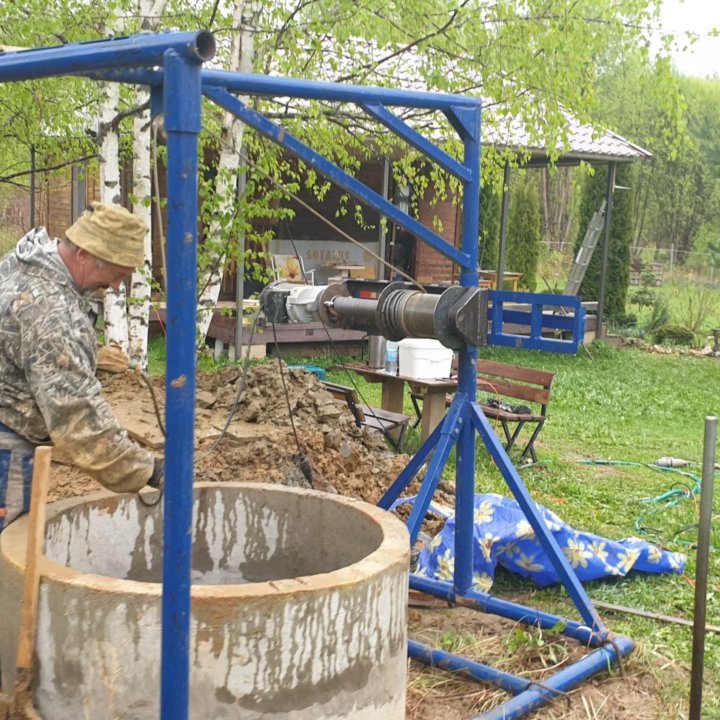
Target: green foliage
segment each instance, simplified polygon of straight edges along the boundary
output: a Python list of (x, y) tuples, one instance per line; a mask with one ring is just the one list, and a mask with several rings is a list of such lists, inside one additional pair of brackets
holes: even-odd
[(479, 255), (480, 267), (484, 269), (497, 269), (502, 198), (490, 183), (482, 185), (480, 204), (480, 240)]
[(666, 324), (660, 326), (655, 330), (653, 335), (656, 343), (667, 343), (677, 345), (689, 345), (693, 342), (695, 334), (690, 328), (680, 325)]
[(659, 327), (668, 323), (670, 319), (670, 309), (667, 301), (663, 297), (658, 297), (656, 301), (652, 306), (652, 310), (650, 318), (645, 327), (645, 330), (649, 332), (653, 332)]
[(0, 258), (12, 250), (19, 239), (15, 228), (11, 226), (6, 226), (0, 225)]
[[(624, 315), (630, 276), (630, 249), (632, 241), (632, 226), (633, 198), (630, 192), (619, 190), (614, 193), (611, 220), (607, 274), (606, 279), (604, 313), (612, 323)], [(607, 166), (597, 167), (593, 176), (587, 178), (582, 197), (579, 230), (575, 245), (575, 253), (579, 249), (593, 214), (598, 211), (607, 194), (608, 172)], [(602, 242), (599, 242), (589, 264), (579, 292), (585, 301), (598, 300), (602, 260)], [(631, 176), (630, 169), (624, 165), (618, 165), (615, 185), (627, 186)]]
[(598, 86), (601, 98), (600, 117), (611, 127), (653, 153), (653, 162), (637, 164), (632, 170), (632, 182), (619, 184), (631, 186), (636, 208), (633, 219), (634, 243), (684, 251), (677, 257), (680, 263), (684, 262), (700, 237), (711, 228), (710, 234), (716, 236), (720, 217), (720, 164), (720, 85), (717, 81), (678, 77), (666, 59), (660, 58), (651, 65), (647, 63), (645, 49), (639, 48), (624, 54), (622, 63), (608, 63)]
[(541, 220), (537, 188), (535, 182), (529, 177), (518, 176), (513, 182), (512, 188), (508, 222), (508, 240), (507, 269), (522, 273), (521, 285), (531, 291), (535, 290), (537, 282), (537, 271), (539, 255), (541, 234)]
[(697, 283), (690, 285), (687, 290), (683, 310), (679, 315), (679, 319), (683, 325), (690, 329), (693, 333), (697, 334), (704, 330), (710, 329), (706, 324), (709, 318), (717, 312), (718, 308), (718, 297), (716, 292), (701, 284)]
[(643, 307), (653, 307), (656, 303), (658, 299), (657, 293), (646, 287), (642, 287), (630, 295), (630, 302)]

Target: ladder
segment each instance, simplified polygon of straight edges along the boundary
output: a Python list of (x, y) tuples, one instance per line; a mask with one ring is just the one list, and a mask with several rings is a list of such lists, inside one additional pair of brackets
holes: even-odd
[(565, 289), (564, 294), (569, 295), (576, 295), (582, 282), (603, 228), (604, 224), (606, 202), (604, 199), (599, 211), (595, 212), (591, 220), (568, 277), (568, 281)]

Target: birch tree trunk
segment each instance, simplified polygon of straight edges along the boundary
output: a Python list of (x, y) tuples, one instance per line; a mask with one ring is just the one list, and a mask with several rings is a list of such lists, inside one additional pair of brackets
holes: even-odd
[[(103, 83), (103, 97), (99, 112), (99, 152), (100, 198), (103, 203), (121, 204), (120, 170), (119, 163), (119, 135), (117, 127), (113, 125), (119, 111), (120, 83)], [(111, 287), (105, 291), (104, 303), (105, 337), (106, 344), (113, 342), (118, 344), (126, 353), (128, 349), (128, 334), (126, 306), (127, 302), (125, 285), (123, 282), (116, 293)], [(121, 7), (116, 7), (115, 15), (108, 30), (109, 35), (121, 35), (124, 28)]]
[[(210, 253), (208, 272), (198, 280), (201, 292), (198, 302), (198, 337), (204, 339), (207, 334), (220, 291), (227, 256), (225, 251), (223, 218), (231, 217), (236, 200), (236, 176), (242, 144), (244, 126), (233, 114), (225, 112), (223, 118), (220, 141), (221, 147), (215, 191), (217, 203), (207, 234), (211, 244), (216, 249)], [(252, 72), (254, 47), (252, 30), (255, 23), (254, 0), (236, 0), (232, 23), (234, 29), (229, 66), (230, 71)], [(241, 102), (247, 102), (247, 96), (239, 96)], [(238, 262), (238, 272), (243, 272), (242, 265)], [(241, 348), (236, 348), (236, 357), (241, 353)]]
[[(146, 372), (148, 363), (148, 334), (150, 307), (152, 268), (152, 224), (151, 137), (150, 112), (146, 110), (142, 114), (135, 116), (133, 123), (133, 213), (145, 221), (148, 228), (145, 239), (145, 257), (143, 266), (132, 274), (127, 322), (129, 343), (128, 349), (131, 365)], [(140, 30), (152, 32), (157, 29), (159, 17), (164, 9), (167, 0), (140, 0), (139, 10)], [(136, 86), (136, 105), (141, 108), (149, 99), (149, 93), (144, 86)]]

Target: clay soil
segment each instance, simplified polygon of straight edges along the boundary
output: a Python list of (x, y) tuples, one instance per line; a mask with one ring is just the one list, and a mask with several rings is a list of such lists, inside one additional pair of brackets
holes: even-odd
[[(243, 374), (234, 366), (212, 374), (198, 374), (197, 385), (195, 479), (213, 482), (244, 481), (280, 483), (338, 493), (375, 504), (410, 458), (390, 452), (380, 434), (358, 429), (349, 410), (331, 397), (313, 376), (299, 370), (285, 370), (281, 379), (277, 362), (249, 370), (240, 400), (236, 402)], [(511, 622), (497, 617), (447, 605), (410, 594), (409, 634), (417, 639), (539, 682), (584, 654), (583, 648), (559, 638), (526, 634)], [(538, 718), (647, 720), (680, 716), (662, 705), (659, 681), (651, 671), (652, 664), (636, 658), (637, 653), (625, 662), (623, 671), (595, 678), (536, 713)], [(505, 693), (409, 662), (407, 713), (408, 720), (467, 720), (509, 698)], [(129, 372), (118, 374), (100, 374), (106, 397), (131, 435), (161, 455), (163, 440), (150, 391), (139, 375)], [(53, 464), (50, 500), (99, 491), (100, 485), (61, 458)], [(151, 383), (161, 413), (164, 417), (164, 380), (154, 378)], [(439, 529), (441, 521), (430, 521), (423, 527), (430, 535)], [(445, 504), (453, 504), (447, 486), (437, 499)], [(310, 482), (300, 460), (306, 456), (312, 469)], [(233, 409), (232, 420), (219, 440)]]

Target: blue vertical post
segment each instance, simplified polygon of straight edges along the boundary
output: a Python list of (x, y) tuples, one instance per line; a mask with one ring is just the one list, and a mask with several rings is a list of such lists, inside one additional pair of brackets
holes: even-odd
[(164, 64), (164, 119), (167, 136), (168, 160), (167, 170), (168, 264), (167, 312), (166, 423), (167, 428), (165, 478), (162, 624), (161, 720), (188, 720), (189, 681), (190, 584), (192, 537), (196, 331), (198, 180), (198, 135), (201, 129), (201, 82), (200, 65), (168, 50)]
[[(475, 471), (475, 430), (467, 415), (462, 420), (457, 448), (455, 555), (454, 582), (456, 591), (462, 593), (471, 589), (473, 573), (473, 510)], [(455, 109), (455, 126), (460, 129), (464, 144), (464, 165), (471, 170), (471, 178), (464, 183), (463, 203), (462, 251), (468, 255), (468, 265), (461, 268), (460, 285), (469, 288), (478, 287), (478, 248), (480, 181), (480, 107)], [(477, 347), (468, 345), (459, 351), (458, 370), (458, 389), (471, 403), (476, 397), (476, 372)]]

